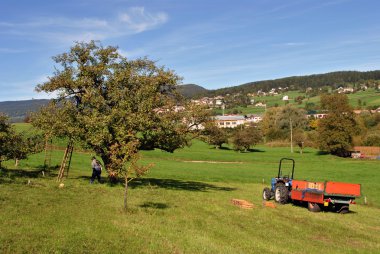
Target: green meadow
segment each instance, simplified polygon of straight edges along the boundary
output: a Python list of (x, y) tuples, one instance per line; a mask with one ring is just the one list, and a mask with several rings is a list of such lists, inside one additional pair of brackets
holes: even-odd
[[(320, 154), (316, 150), (306, 149), (304, 153), (290, 153), (290, 148), (271, 148), (260, 145), (250, 152), (240, 153), (227, 149), (214, 149), (196, 139), (191, 146), (177, 151), (172, 154), (160, 151), (142, 151), (142, 163), (154, 163), (154, 167), (143, 178), (131, 180), (128, 212), (123, 211), (123, 184), (111, 185), (107, 183), (89, 185), (91, 172), (90, 163), (91, 153), (74, 152), (68, 178), (64, 179), (64, 188), (59, 188), (55, 178), (64, 151), (53, 151), (49, 170), (42, 175), (43, 153), (30, 156), (28, 160), (21, 161), (19, 167), (15, 168), (12, 161), (5, 162), (6, 169), (2, 169), (0, 175), (0, 253), (290, 253), (377, 253), (380, 248), (380, 199), (380, 161), (346, 159)], [(277, 206), (273, 208), (263, 206), (261, 195), (263, 187), (269, 185), (270, 178), (277, 174), (279, 160), (283, 157), (294, 158), (296, 162), (295, 179), (330, 180), (361, 183), (363, 197), (357, 200), (358, 205), (350, 205), (350, 213), (344, 215), (331, 212), (311, 213), (304, 207), (290, 204)], [(232, 205), (231, 199), (243, 199), (253, 203), (255, 208), (247, 210)], [(284, 169), (290, 171), (290, 165), (286, 164)], [(364, 205), (364, 195), (368, 203)]]

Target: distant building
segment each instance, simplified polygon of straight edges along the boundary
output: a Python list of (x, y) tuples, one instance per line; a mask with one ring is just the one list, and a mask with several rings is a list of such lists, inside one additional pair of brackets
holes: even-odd
[(245, 124), (245, 117), (240, 115), (233, 115), (229, 116), (215, 116), (215, 121), (216, 125), (220, 128), (235, 128), (238, 126)]
[(336, 90), (339, 94), (344, 93), (353, 93), (354, 91), (354, 89), (350, 87), (342, 88), (344, 87), (340, 87)]
[(266, 107), (266, 104), (261, 102), (259, 102), (254, 105), (257, 107)]
[(262, 116), (254, 114), (248, 114), (246, 117), (246, 123), (257, 123), (262, 121)]

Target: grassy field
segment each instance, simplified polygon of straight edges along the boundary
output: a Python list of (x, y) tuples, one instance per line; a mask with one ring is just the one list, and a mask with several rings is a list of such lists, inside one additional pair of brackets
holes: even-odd
[[(257, 147), (255, 151), (247, 153), (239, 153), (226, 149), (213, 150), (202, 142), (194, 141), (192, 147), (179, 150), (173, 154), (157, 151), (143, 151), (143, 162), (156, 164), (145, 177), (133, 181), (131, 186), (128, 213), (122, 211), (123, 185), (89, 184), (91, 154), (75, 153), (68, 179), (64, 181), (65, 187), (60, 189), (55, 179), (57, 171), (54, 167), (60, 163), (64, 151), (54, 151), (52, 155), (52, 169), (42, 177), (41, 170), (43, 154), (34, 155), (22, 162), (16, 170), (11, 161), (6, 163), (7, 169), (1, 170), (0, 183), (0, 253), (232, 253), (376, 253), (380, 247), (380, 199), (379, 195), (380, 161), (343, 159), (327, 155), (319, 155), (316, 150), (307, 149), (304, 154), (290, 153), (289, 148), (279, 148)], [(362, 183), (362, 195), (367, 197), (369, 205), (365, 205), (362, 197), (357, 204), (351, 207), (351, 213), (343, 215), (330, 212), (311, 213), (306, 208), (289, 204), (278, 206), (274, 209), (262, 205), (261, 192), (278, 170), (278, 160), (282, 157), (293, 157), (296, 161), (295, 177), (299, 179), (332, 180)], [(256, 206), (251, 210), (244, 210), (230, 204), (232, 198), (245, 199)]]

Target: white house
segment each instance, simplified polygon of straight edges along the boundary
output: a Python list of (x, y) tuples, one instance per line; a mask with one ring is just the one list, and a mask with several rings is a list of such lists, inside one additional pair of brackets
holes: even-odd
[(234, 128), (241, 125), (245, 124), (245, 117), (240, 115), (234, 115), (230, 116), (226, 115), (228, 116), (215, 116), (215, 118), (214, 118), (216, 123), (219, 128)]

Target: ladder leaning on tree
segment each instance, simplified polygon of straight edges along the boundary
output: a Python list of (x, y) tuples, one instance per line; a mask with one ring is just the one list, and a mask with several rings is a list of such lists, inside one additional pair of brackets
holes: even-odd
[(74, 147), (74, 142), (71, 140), (69, 140), (67, 147), (65, 150), (65, 152), (63, 158), (58, 175), (57, 181), (61, 181), (65, 174), (65, 170), (66, 172), (66, 178), (68, 175), (71, 162), (72, 155)]

